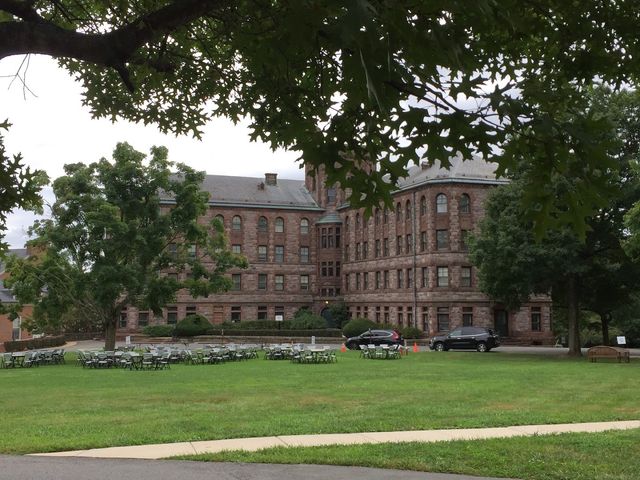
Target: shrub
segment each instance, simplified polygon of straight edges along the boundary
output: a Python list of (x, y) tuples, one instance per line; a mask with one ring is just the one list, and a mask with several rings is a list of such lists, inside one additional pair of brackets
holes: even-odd
[(311, 312), (307, 310), (303, 310), (298, 312), (294, 318), (294, 319), (289, 322), (291, 329), (322, 329), (327, 327), (325, 319), (318, 315), (316, 315)]
[(417, 339), (422, 338), (423, 332), (419, 329), (418, 328), (409, 326), (410, 327), (405, 327), (400, 329), (400, 332), (402, 336), (406, 339)]
[(213, 325), (202, 315), (194, 314), (196, 315), (189, 315), (175, 325), (175, 336), (189, 337), (210, 334), (213, 330)]
[(359, 335), (367, 330), (372, 329), (378, 328), (377, 324), (367, 319), (360, 318), (356, 318), (349, 321), (342, 329), (343, 333), (346, 337), (351, 337)]
[(263, 330), (267, 330), (271, 329), (275, 330), (282, 329), (290, 329), (291, 325), (290, 321), (277, 322), (272, 320), (253, 320), (251, 321), (243, 321), (235, 323), (228, 322), (222, 323), (219, 327), (224, 329), (235, 330), (254, 329)]
[(25, 340), (4, 342), (4, 347), (6, 352), (13, 352), (17, 351), (38, 349), (61, 346), (65, 344), (65, 337), (62, 335), (58, 336), (49, 336)]
[(304, 306), (304, 307), (299, 308), (294, 315), (294, 319), (295, 319), (302, 316), (308, 315), (308, 314), (312, 313), (309, 307), (308, 306)]
[[(284, 329), (279, 330), (267, 329), (230, 329), (224, 328), (224, 335), (227, 336), (264, 337), (308, 337), (312, 336), (321, 337), (331, 337), (336, 338), (342, 335), (341, 331), (337, 329), (304, 329), (300, 330)], [(220, 335), (222, 332), (217, 325), (213, 331), (213, 335)]]
[(348, 309), (345, 303), (342, 302), (331, 305), (329, 308), (333, 322), (338, 329), (346, 325), (349, 320), (348, 317)]
[(175, 327), (174, 325), (150, 325), (143, 328), (143, 334), (155, 337), (171, 337), (174, 335)]

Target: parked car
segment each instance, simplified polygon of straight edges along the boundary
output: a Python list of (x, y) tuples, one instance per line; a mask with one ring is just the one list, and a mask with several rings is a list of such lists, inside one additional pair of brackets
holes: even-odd
[(389, 345), (402, 344), (404, 340), (402, 336), (395, 330), (369, 330), (357, 336), (348, 338), (345, 342), (346, 347), (353, 350), (359, 348), (360, 345), (367, 345), (371, 344), (376, 345), (380, 345), (384, 344)]
[(499, 337), (493, 330), (477, 327), (463, 327), (452, 331), (446, 335), (433, 336), (430, 340), (429, 349), (439, 351), (446, 351), (450, 349), (474, 349), (480, 352), (487, 352), (500, 345), (500, 341)]

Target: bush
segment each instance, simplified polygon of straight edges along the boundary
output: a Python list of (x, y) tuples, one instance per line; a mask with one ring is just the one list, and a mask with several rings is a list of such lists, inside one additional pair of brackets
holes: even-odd
[[(340, 330), (336, 329), (305, 329), (301, 330), (283, 329), (279, 330), (267, 329), (240, 329), (224, 328), (224, 336), (267, 337), (308, 337), (312, 336), (321, 337), (331, 337), (336, 338), (341, 337), (342, 334)], [(222, 332), (217, 325), (213, 331), (213, 335), (220, 335)]]
[(213, 325), (202, 315), (194, 314), (196, 315), (189, 315), (175, 325), (175, 336), (188, 337), (211, 334), (213, 331)]
[(58, 336), (49, 336), (25, 340), (4, 342), (4, 347), (6, 352), (13, 352), (17, 351), (38, 349), (61, 346), (65, 344), (65, 337), (62, 335)]
[(143, 334), (150, 336), (157, 337), (171, 337), (174, 335), (175, 327), (174, 325), (150, 325), (143, 328)]
[(406, 339), (417, 339), (422, 338), (423, 332), (419, 329), (415, 327), (404, 327), (399, 330), (402, 336)]
[(336, 304), (332, 304), (329, 308), (333, 322), (338, 329), (344, 327), (349, 320), (348, 315), (348, 309), (346, 305), (342, 302)]
[(355, 318), (350, 321), (344, 326), (342, 330), (343, 334), (347, 337), (353, 337), (359, 335), (367, 330), (372, 329), (378, 328), (378, 325), (374, 322), (367, 319), (359, 318)]
[(307, 310), (303, 310), (298, 312), (294, 318), (294, 319), (290, 321), (290, 328), (295, 329), (321, 329), (326, 328), (327, 324), (324, 318), (318, 315), (316, 315)]
[(291, 329), (291, 321), (286, 321), (278, 322), (271, 320), (253, 320), (251, 321), (243, 321), (235, 323), (227, 322), (224, 323), (219, 326), (220, 328), (232, 330), (239, 330), (250, 329), (265, 330)]

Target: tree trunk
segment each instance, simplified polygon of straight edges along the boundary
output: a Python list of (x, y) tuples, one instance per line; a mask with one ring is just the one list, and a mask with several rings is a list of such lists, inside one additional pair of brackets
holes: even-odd
[(105, 337), (105, 342), (104, 351), (111, 351), (115, 350), (116, 337), (116, 333), (117, 319), (115, 318), (109, 318), (105, 324), (105, 331), (104, 329)]
[(581, 356), (580, 328), (579, 321), (579, 306), (575, 276), (571, 275), (568, 280), (567, 291), (568, 315), (568, 342), (569, 350), (568, 354), (571, 356)]
[(610, 344), (609, 333), (609, 326), (611, 315), (608, 313), (604, 313), (606, 314), (601, 315), (601, 319), (602, 335), (603, 345), (608, 345)]

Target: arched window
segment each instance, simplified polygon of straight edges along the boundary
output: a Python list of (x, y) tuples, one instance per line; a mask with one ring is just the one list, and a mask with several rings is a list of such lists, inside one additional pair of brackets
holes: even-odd
[(217, 216), (216, 214), (216, 221), (217, 219), (224, 228), (224, 217), (222, 215), (218, 214)]
[(277, 217), (275, 220), (275, 232), (278, 233), (283, 233), (284, 231), (284, 219), (281, 217)]
[(302, 218), (300, 222), (300, 233), (303, 234), (308, 234), (309, 232), (309, 220), (306, 218)]
[(347, 215), (345, 218), (345, 231), (348, 232), (350, 228), (350, 219)]
[(385, 206), (383, 210), (383, 222), (384, 224), (388, 224), (388, 210), (386, 206)]
[(427, 209), (427, 200), (425, 196), (422, 196), (420, 200), (420, 215), (422, 215), (422, 216), (426, 215)]
[(396, 222), (400, 222), (402, 218), (402, 207), (400, 202), (399, 201), (396, 205), (395, 213), (396, 215)]
[(405, 206), (405, 221), (409, 222), (412, 216), (411, 213), (411, 203), (408, 199)]
[(258, 218), (258, 231), (261, 232), (267, 232), (268, 230), (268, 222), (266, 217), (262, 216)]
[(355, 220), (355, 226), (356, 228), (360, 227), (360, 214), (358, 213), (356, 213)]
[(436, 196), (436, 212), (439, 213), (447, 213), (448, 209), (447, 195), (441, 193)]
[(241, 230), (242, 226), (242, 221), (241, 217), (236, 215), (232, 219), (232, 230), (238, 231)]
[(375, 213), (375, 224), (377, 227), (380, 223), (380, 209), (378, 208), (376, 208)]
[(462, 194), (459, 201), (459, 212), (462, 213), (470, 213), (471, 211), (470, 203), (470, 199), (469, 195), (465, 194)]

